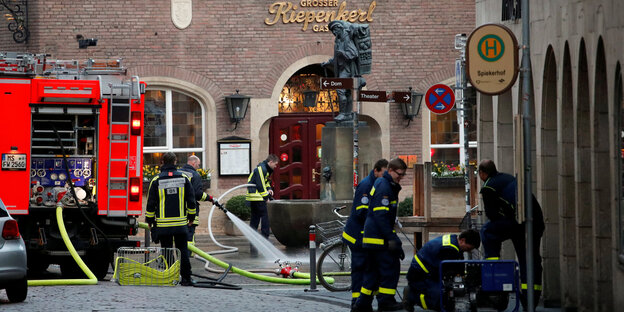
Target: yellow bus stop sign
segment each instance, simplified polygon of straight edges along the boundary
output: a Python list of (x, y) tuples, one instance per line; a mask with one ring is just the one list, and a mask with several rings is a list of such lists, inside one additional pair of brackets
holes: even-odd
[(466, 61), (468, 78), (471, 84), (479, 91), (485, 94), (494, 95), (500, 94), (508, 90), (516, 82), (518, 71), (518, 56), (517, 41), (513, 33), (507, 27), (496, 24), (487, 24), (479, 27), (472, 32), (467, 41), (467, 45)]

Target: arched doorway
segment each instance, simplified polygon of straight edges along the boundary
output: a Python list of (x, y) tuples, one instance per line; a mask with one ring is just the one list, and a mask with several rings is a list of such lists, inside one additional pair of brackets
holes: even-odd
[[(301, 69), (292, 75), (283, 87), (279, 99), (279, 115), (272, 119), (269, 131), (269, 152), (278, 156), (280, 161), (273, 174), (273, 186), (276, 199), (318, 199), (320, 194), (321, 134), (326, 122), (333, 120), (333, 116), (337, 110), (337, 99), (335, 91), (320, 91), (319, 81), (321, 77), (328, 76), (320, 64), (312, 64)], [(315, 106), (308, 107), (304, 106), (304, 91), (318, 91)]]

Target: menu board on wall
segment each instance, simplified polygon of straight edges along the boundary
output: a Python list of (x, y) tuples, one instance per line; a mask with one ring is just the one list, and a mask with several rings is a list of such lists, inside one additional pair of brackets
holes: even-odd
[(250, 140), (218, 140), (219, 166), (219, 175), (231, 176), (242, 175), (249, 175), (251, 171), (251, 144)]

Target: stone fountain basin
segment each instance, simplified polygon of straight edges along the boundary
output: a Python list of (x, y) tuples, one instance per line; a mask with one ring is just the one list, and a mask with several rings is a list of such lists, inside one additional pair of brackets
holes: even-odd
[(322, 201), (316, 199), (312, 200), (276, 200), (268, 202), (268, 214), (272, 232), (277, 240), (286, 247), (301, 247), (309, 245), (309, 226), (314, 224), (339, 219), (332, 211), (333, 208), (340, 206), (347, 206), (347, 208), (340, 211), (341, 214), (346, 215), (350, 214), (352, 200)]

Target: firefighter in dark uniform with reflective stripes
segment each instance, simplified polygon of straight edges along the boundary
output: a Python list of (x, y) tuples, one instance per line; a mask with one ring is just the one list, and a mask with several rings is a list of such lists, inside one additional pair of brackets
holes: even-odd
[[(246, 201), (251, 208), (251, 215), (250, 226), (255, 230), (257, 230), (259, 223), (261, 227), (261, 234), (266, 238), (268, 238), (270, 233), (270, 228), (266, 202), (267, 203), (272, 198), (273, 192), (271, 186), (269, 177), (273, 170), (277, 165), (279, 161), (278, 157), (272, 153), (266, 159), (257, 166), (249, 176), (248, 180), (248, 184), (255, 184), (247, 188)], [(253, 245), (252, 247), (252, 253), (254, 252)]]
[(186, 286), (194, 285), (191, 276), (191, 268), (187, 246), (187, 239), (188, 227), (192, 225), (195, 218), (196, 210), (196, 203), (193, 190), (190, 179), (185, 176), (182, 172), (176, 169), (176, 162), (177, 158), (174, 153), (168, 152), (163, 155), (162, 162), (161, 173), (152, 180), (149, 187), (146, 209), (146, 222), (151, 228), (157, 232), (157, 236), (162, 248), (172, 248), (175, 239), (175, 247), (181, 251), (181, 285)]
[(199, 214), (200, 210), (199, 201), (207, 201), (212, 202), (218, 205), (218, 202), (211, 196), (204, 192), (202, 183), (202, 179), (200, 175), (196, 170), (200, 167), (201, 161), (198, 156), (192, 155), (188, 157), (187, 163), (180, 170), (187, 175), (186, 176), (190, 178), (192, 186), (194, 191), (196, 203), (197, 210), (196, 211), (196, 216), (193, 225), (188, 228), (189, 230), (187, 239), (190, 244), (195, 244), (194, 236), (195, 232), (195, 228), (199, 225)]
[[(526, 261), (526, 236), (525, 223), (519, 224), (516, 220), (516, 202), (517, 182), (515, 177), (506, 173), (498, 172), (493, 161), (488, 159), (481, 161), (478, 169), (479, 177), (484, 183), (480, 192), (483, 200), (485, 213), (489, 220), (483, 227), (481, 231), (481, 236), (484, 248), (484, 258), (491, 260), (500, 260), (501, 243), (510, 238), (514, 246), (520, 267), (522, 287), (521, 301), (526, 309), (526, 292), (527, 286)], [(542, 261), (540, 253), (540, 243), (545, 227), (542, 210), (536, 198), (532, 194), (533, 218), (534, 284), (534, 305), (538, 304), (542, 289)]]
[(403, 298), (404, 308), (408, 311), (414, 311), (414, 303), (427, 310), (431, 310), (440, 311), (440, 293), (441, 289), (440, 272), (440, 263), (445, 260), (463, 260), (463, 252), (470, 252), (475, 248), (479, 248), (480, 242), (479, 233), (475, 230), (466, 230), (459, 235), (453, 234), (447, 234), (436, 238), (426, 243), (417, 253), (412, 260), (407, 276), (408, 285), (403, 292)]
[(385, 159), (380, 159), (375, 164), (369, 175), (362, 180), (356, 189), (351, 211), (349, 218), (347, 220), (342, 237), (343, 241), (348, 245), (351, 251), (351, 279), (352, 301), (352, 308), (355, 302), (360, 295), (363, 277), (366, 267), (366, 254), (362, 247), (362, 234), (368, 211), (370, 198), (370, 192), (376, 179), (382, 176), (387, 171), (388, 161)]
[(396, 289), (400, 273), (400, 262), (404, 257), (401, 241), (394, 230), (397, 214), (397, 207), (398, 195), (401, 189), (399, 182), (406, 173), (407, 166), (403, 160), (397, 158), (390, 161), (387, 172), (380, 178), (376, 180), (370, 193), (371, 197), (363, 234), (362, 245), (365, 250), (367, 266), (360, 292), (360, 296), (352, 310), (357, 311), (372, 311), (373, 292), (377, 290), (378, 311), (396, 311), (402, 309), (402, 305), (395, 300)]

